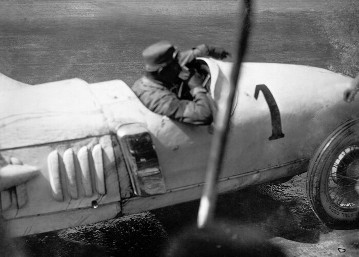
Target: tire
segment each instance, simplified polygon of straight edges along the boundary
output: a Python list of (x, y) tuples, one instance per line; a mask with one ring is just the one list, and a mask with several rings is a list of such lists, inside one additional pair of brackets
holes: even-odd
[(359, 227), (359, 193), (355, 189), (359, 184), (357, 180), (359, 177), (359, 120), (354, 120), (345, 123), (333, 132), (321, 145), (310, 162), (307, 177), (307, 193), (313, 209), (318, 217), (329, 227), (335, 229), (351, 229)]

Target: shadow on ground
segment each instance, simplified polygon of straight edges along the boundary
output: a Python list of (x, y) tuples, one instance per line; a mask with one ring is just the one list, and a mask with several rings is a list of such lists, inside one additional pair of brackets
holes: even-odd
[[(27, 256), (54, 256), (59, 257), (68, 256), (161, 256), (164, 245), (180, 234), (186, 229), (194, 229), (196, 223), (199, 201), (180, 204), (143, 213), (120, 218), (85, 226), (20, 238), (14, 244), (22, 248)], [(332, 231), (320, 222), (313, 212), (306, 198), (305, 191), (305, 173), (281, 184), (266, 184), (252, 187), (219, 196), (215, 217), (220, 224), (224, 224), (231, 228), (238, 227), (248, 227), (263, 234), (267, 238), (272, 238), (277, 245), (295, 247), (311, 251), (321, 242), (331, 240), (336, 244), (332, 239), (342, 235), (337, 231)]]
[[(249, 188), (236, 192), (226, 194), (219, 196), (216, 214), (216, 218), (222, 222), (226, 222), (252, 226), (260, 229), (271, 237), (281, 237), (298, 242), (309, 243), (315, 243), (319, 241), (319, 236), (320, 232), (326, 233), (330, 230), (319, 221), (311, 209), (304, 194), (302, 177), (298, 176), (288, 182), (278, 185), (268, 184)], [(199, 201), (193, 201), (193, 202), (182, 204), (153, 211), (157, 219), (162, 223), (169, 235), (174, 235), (181, 231), (184, 226), (190, 227), (196, 224), (197, 213), (199, 205)]]

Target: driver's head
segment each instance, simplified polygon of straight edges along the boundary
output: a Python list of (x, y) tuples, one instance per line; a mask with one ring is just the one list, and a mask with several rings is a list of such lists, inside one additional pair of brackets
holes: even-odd
[(160, 41), (146, 48), (142, 53), (143, 58), (145, 63), (145, 71), (154, 74), (163, 78), (166, 80), (173, 80), (177, 79), (178, 75), (182, 69), (178, 62), (177, 57), (178, 52), (175, 46), (173, 46), (170, 42), (166, 41)]

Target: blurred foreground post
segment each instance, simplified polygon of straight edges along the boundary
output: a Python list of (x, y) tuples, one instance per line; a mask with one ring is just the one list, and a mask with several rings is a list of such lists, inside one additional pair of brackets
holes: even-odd
[(217, 187), (216, 185), (221, 169), (227, 137), (231, 111), (233, 104), (233, 100), (237, 89), (237, 85), (239, 80), (240, 68), (246, 52), (250, 28), (251, 10), (251, 0), (243, 0), (244, 3), (239, 16), (239, 25), (240, 31), (238, 35), (238, 41), (234, 64), (231, 73), (231, 80), (230, 87), (227, 94), (222, 94), (219, 103), (219, 109), (215, 121), (215, 129), (210, 152), (206, 175), (206, 179), (203, 194), (200, 202), (200, 206), (198, 214), (197, 224), (198, 228), (203, 228), (212, 222), (217, 198)]

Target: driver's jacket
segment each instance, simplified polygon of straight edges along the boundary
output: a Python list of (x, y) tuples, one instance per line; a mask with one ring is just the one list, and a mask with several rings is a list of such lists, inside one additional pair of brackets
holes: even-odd
[(132, 87), (132, 89), (144, 105), (150, 110), (154, 112), (182, 122), (197, 125), (207, 125), (211, 124), (213, 120), (214, 110), (215, 110), (213, 101), (204, 87), (195, 87), (189, 92), (190, 94), (184, 99), (177, 94), (178, 87), (173, 87), (173, 91), (165, 86), (159, 81), (155, 81), (145, 76), (144, 76), (136, 81)]
[[(132, 89), (146, 107), (154, 112), (182, 122), (197, 125), (208, 125), (212, 123), (216, 110), (215, 104), (212, 98), (202, 84), (204, 79), (195, 71), (194, 65), (196, 57), (212, 56), (216, 49), (217, 48), (202, 44), (192, 49), (179, 52), (177, 58), (180, 66), (187, 67), (190, 74), (190, 78), (186, 82), (181, 85), (163, 85), (162, 81), (153, 80), (150, 78), (145, 76), (136, 81), (132, 87)], [(189, 91), (188, 84), (192, 84), (193, 89)]]

